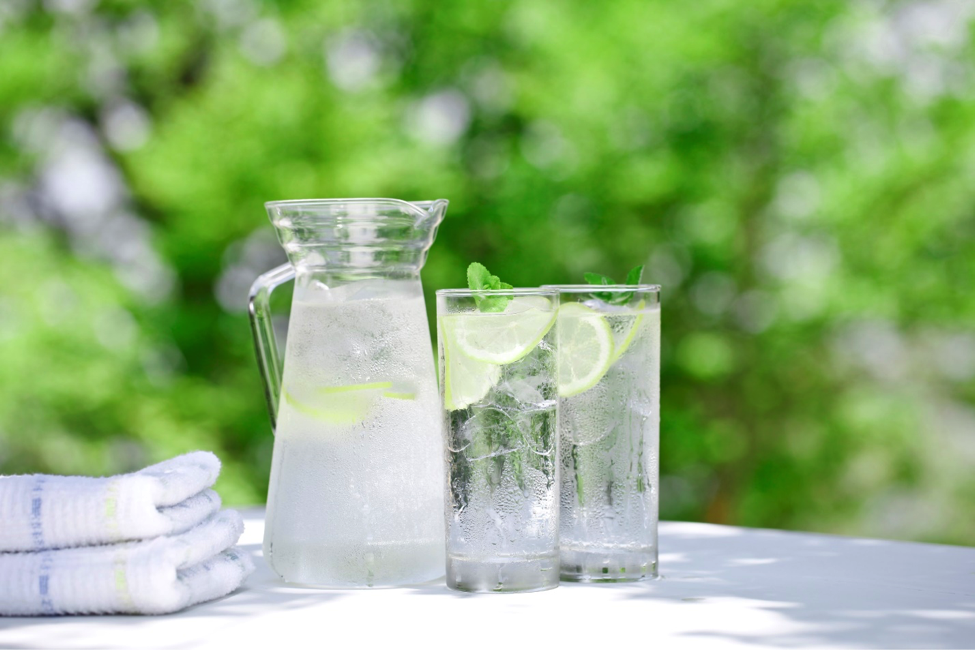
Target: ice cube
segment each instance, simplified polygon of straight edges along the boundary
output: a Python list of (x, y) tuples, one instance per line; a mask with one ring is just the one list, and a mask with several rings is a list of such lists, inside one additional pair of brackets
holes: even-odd
[(537, 377), (530, 376), (523, 379), (515, 379), (509, 380), (503, 383), (501, 389), (509, 394), (522, 403), (533, 405), (544, 401), (544, 398), (537, 388)]

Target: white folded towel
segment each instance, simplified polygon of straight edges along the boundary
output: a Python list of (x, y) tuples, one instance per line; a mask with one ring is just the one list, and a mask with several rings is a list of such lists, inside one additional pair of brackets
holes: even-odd
[(100, 478), (41, 475), (0, 476), (0, 551), (26, 551), (73, 547), (140, 539), (183, 532), (205, 520), (221, 507), (220, 497), (208, 488), (213, 485), (220, 471), (220, 461), (211, 452), (197, 451), (174, 458), (130, 474)]
[(243, 521), (237, 512), (226, 509), (185, 533), (142, 541), (89, 547), (32, 552), (0, 553), (0, 615), (105, 614), (109, 613), (162, 614), (176, 611), (190, 605), (226, 595), (236, 589), (253, 570), (251, 559), (233, 546), (243, 531)]

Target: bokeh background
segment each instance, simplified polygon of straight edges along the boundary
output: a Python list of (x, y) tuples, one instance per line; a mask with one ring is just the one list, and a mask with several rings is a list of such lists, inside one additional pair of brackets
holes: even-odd
[(272, 442), (245, 312), (247, 289), (255, 276), (284, 260), (261, 205), (271, 199), (358, 196), (452, 200), (423, 276), (430, 308), (435, 288), (463, 286), (465, 266), (476, 259), (514, 285), (581, 281), (585, 270), (622, 278), (631, 266), (647, 264), (646, 278), (663, 285), (662, 517), (975, 545), (975, 5), (971, 0), (615, 0), (377, 1), (367, 0), (1, 0), (0, 5), (0, 472), (109, 473), (128, 470), (192, 449), (213, 449), (226, 464), (217, 488), (229, 504), (257, 503), (265, 497)]

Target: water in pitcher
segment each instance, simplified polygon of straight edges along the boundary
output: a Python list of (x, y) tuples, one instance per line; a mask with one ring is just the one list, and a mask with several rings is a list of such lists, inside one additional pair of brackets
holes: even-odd
[(439, 403), (420, 282), (381, 279), (361, 281), (331, 289), (314, 280), (303, 287), (299, 278), (292, 307), (269, 489), (264, 555), (275, 571), (291, 582), (339, 587), (397, 585), (429, 581), (444, 574), (444, 547), (441, 423), (435, 417)]

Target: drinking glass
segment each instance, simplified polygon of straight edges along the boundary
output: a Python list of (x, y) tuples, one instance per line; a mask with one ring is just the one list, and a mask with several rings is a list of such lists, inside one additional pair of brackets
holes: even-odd
[(445, 290), (437, 292), (439, 367), (445, 438), (446, 492), (446, 577), (448, 588), (473, 592), (515, 592), (547, 590), (559, 585), (558, 519), (557, 340), (557, 291), (549, 289), (513, 289), (492, 291)]
[(560, 541), (561, 579), (570, 581), (593, 582), (635, 581), (657, 576), (660, 319), (659, 285), (555, 285), (545, 287), (560, 291), (559, 327), (560, 339), (559, 416), (561, 483)]

